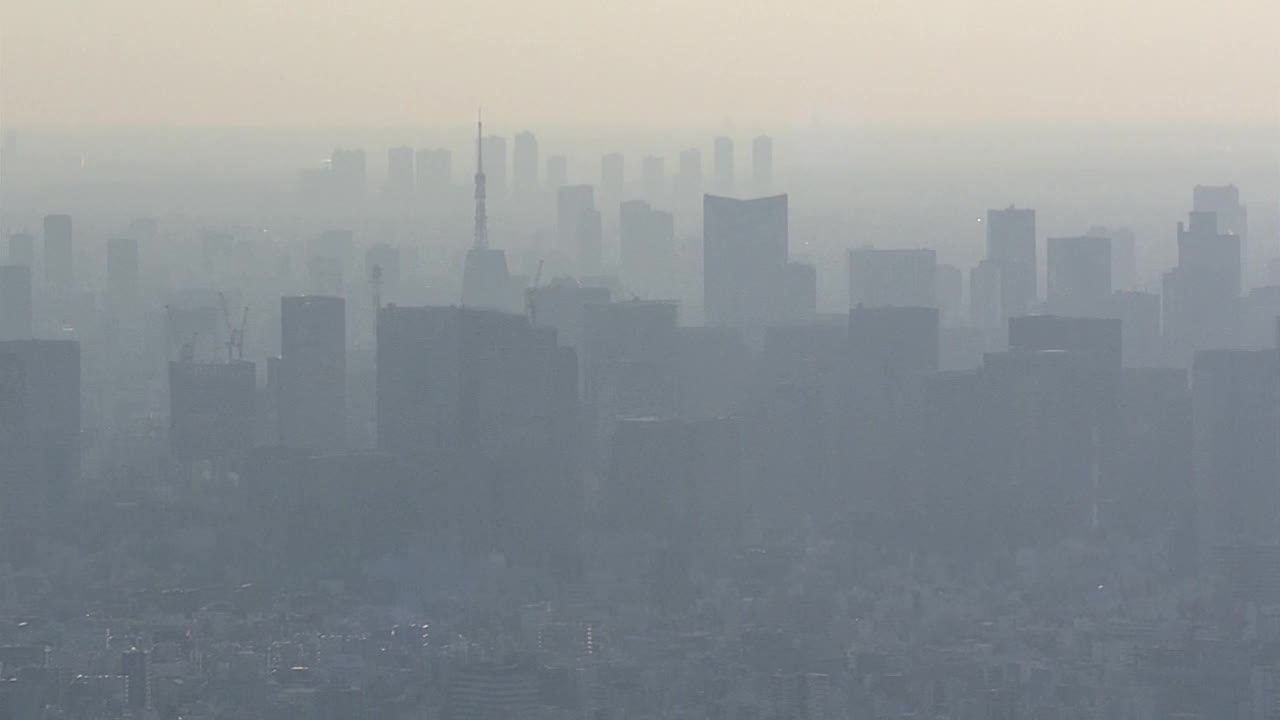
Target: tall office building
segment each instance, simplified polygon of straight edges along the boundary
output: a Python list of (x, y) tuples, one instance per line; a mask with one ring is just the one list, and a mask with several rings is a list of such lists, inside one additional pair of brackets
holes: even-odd
[(1009, 322), (1009, 345), (1012, 350), (1030, 352), (1055, 351), (1067, 351), (1100, 367), (1104, 367), (1118, 371), (1122, 366), (1123, 357), (1121, 323), (1117, 319), (1094, 317), (1073, 317), (1050, 315), (1036, 315), (1011, 318)]
[(340, 258), (326, 256), (314, 256), (307, 261), (307, 285), (308, 293), (313, 295), (345, 297), (345, 290), (344, 264)]
[(239, 459), (253, 444), (256, 407), (256, 370), (253, 362), (203, 363), (181, 360), (169, 363), (170, 428), (169, 439), (174, 457), (188, 465), (200, 461), (211, 461), (223, 468), (229, 462)]
[(1109, 238), (1084, 236), (1067, 238), (1049, 238), (1047, 242), (1047, 307), (1049, 312), (1056, 315), (1083, 317), (1102, 317), (1106, 315), (1112, 292), (1112, 265), (1111, 242)]
[(666, 180), (665, 159), (657, 156), (645, 156), (642, 161), (642, 185), (644, 198), (652, 203), (660, 203), (666, 195)]
[(500, 199), (504, 197), (509, 188), (508, 175), (507, 143), (504, 137), (496, 135), (484, 136), (481, 142), (485, 159), (485, 173), (487, 180), (487, 187), (490, 197)]
[(0, 341), (0, 357), (9, 356), (3, 378), (6, 387), (0, 389), (0, 417), (4, 418), (0, 434), (17, 434), (17, 454), (6, 459), (21, 463), (19, 472), (9, 477), (6, 482), (18, 483), (21, 487), (11, 487), (5, 495), (19, 499), (37, 519), (64, 508), (72, 488), (80, 481), (81, 459), (81, 359), (80, 343), (69, 340), (24, 340)]
[(118, 301), (127, 301), (136, 298), (139, 288), (139, 256), (137, 239), (129, 237), (115, 237), (108, 240), (107, 251), (107, 290), (110, 297)]
[(74, 272), (73, 225), (71, 215), (47, 215), (44, 219), (44, 260), (45, 282), (50, 288), (66, 292), (74, 288)]
[(572, 185), (561, 187), (557, 193), (557, 231), (560, 249), (571, 254), (586, 271), (585, 263), (593, 258), (582, 256), (582, 244), (579, 237), (579, 229), (584, 228), (595, 211), (594, 190), (591, 185)]
[(1215, 186), (1197, 185), (1193, 190), (1193, 198), (1192, 211), (1197, 212), (1210, 212), (1216, 214), (1218, 233), (1239, 236), (1242, 268), (1247, 268), (1250, 259), (1248, 207), (1240, 202), (1239, 190), (1235, 185)]
[(735, 192), (735, 169), (734, 146), (733, 139), (726, 137), (717, 137), (714, 142), (714, 173), (712, 183), (712, 191), (718, 195), (732, 196)]
[(625, 161), (623, 155), (615, 152), (604, 155), (601, 159), (601, 178), (600, 189), (603, 197), (614, 199), (620, 199), (625, 191)]
[(443, 149), (422, 149), (417, 151), (415, 161), (415, 177), (417, 190), (433, 196), (438, 196), (450, 187), (452, 181), (451, 154), (449, 150)]
[(284, 446), (327, 451), (340, 449), (346, 445), (346, 330), (345, 301), (339, 297), (303, 296), (281, 298), (281, 351), (278, 407), (281, 441)]
[(25, 233), (15, 233), (9, 237), (8, 252), (8, 264), (15, 265), (25, 265), (34, 269), (35, 265), (35, 240), (32, 235)]
[(1093, 226), (1084, 234), (1090, 237), (1111, 239), (1112, 272), (1112, 287), (1116, 290), (1134, 290), (1138, 281), (1136, 242), (1135, 232), (1127, 227), (1110, 228), (1102, 226)]
[(936, 287), (937, 305), (941, 312), (942, 323), (944, 327), (958, 327), (964, 314), (962, 306), (963, 302), (963, 273), (959, 268), (948, 264), (938, 264), (935, 271), (936, 275)]
[(377, 291), (379, 303), (395, 302), (399, 296), (401, 277), (401, 255), (400, 248), (386, 243), (378, 243), (369, 247), (365, 253), (365, 276), (372, 286), (376, 278), (377, 287), (372, 289)]
[(33, 300), (32, 271), (28, 265), (0, 265), (0, 341), (31, 339), (33, 335)]
[(1000, 345), (998, 338), (1003, 336), (1006, 325), (1003, 317), (1001, 299), (1001, 272), (995, 262), (985, 258), (970, 270), (970, 301), (969, 314), (970, 324), (990, 337), (991, 345)]
[(578, 217), (574, 234), (576, 254), (579, 270), (584, 273), (591, 274), (597, 274), (603, 269), (603, 224), (601, 212), (593, 207), (582, 211)]
[(888, 249), (860, 248), (848, 251), (849, 307), (863, 306), (870, 307), (898, 306), (903, 307), (937, 307), (937, 266), (935, 250), (929, 249)]
[(1222, 545), (1274, 545), (1280, 541), (1280, 485), (1274, 481), (1280, 471), (1280, 457), (1275, 439), (1280, 431), (1280, 363), (1274, 350), (1207, 350), (1195, 354), (1191, 378), (1194, 426), (1194, 471), (1198, 518), (1197, 533), (1204, 549)]
[(386, 190), (387, 194), (393, 197), (408, 197), (413, 194), (416, 180), (414, 163), (415, 157), (413, 149), (405, 146), (388, 148), (387, 159), (387, 175)]
[(568, 183), (567, 158), (563, 155), (552, 155), (547, 157), (546, 162), (546, 180), (548, 188), (554, 191), (557, 191)]
[(578, 377), (574, 351), (557, 344), (553, 329), (531, 327), (526, 316), (465, 308), (387, 306), (379, 312), (377, 340), (377, 440), (379, 448), (414, 462), (431, 462), (443, 480), (440, 501), (450, 508), (454, 529), (471, 549), (519, 554), (541, 550), (539, 539), (559, 543), (558, 534), (571, 527), (582, 499), (574, 470)]
[(1241, 239), (1239, 235), (1219, 232), (1215, 213), (1192, 211), (1187, 224), (1179, 222), (1177, 231), (1178, 243), (1178, 265), (1164, 275), (1162, 297), (1164, 330), (1175, 359), (1179, 364), (1188, 362), (1196, 351), (1236, 347), (1240, 339)]
[(764, 195), (773, 191), (773, 142), (770, 136), (758, 136), (752, 142), (752, 167), (753, 191), (758, 195)]
[(704, 199), (703, 219), (704, 227), (703, 237), (704, 311), (706, 323), (760, 329), (780, 319), (783, 277), (788, 263), (788, 200), (786, 195), (747, 200), (708, 195)]
[(539, 186), (539, 178), (540, 166), (538, 141), (535, 135), (529, 131), (524, 131), (516, 135), (514, 139), (513, 160), (513, 167), (514, 189), (516, 193), (527, 196), (536, 192)]
[(1000, 273), (1000, 284), (1002, 323), (1009, 318), (1032, 313), (1038, 308), (1038, 274), (1035, 210), (1011, 206), (1003, 210), (988, 210), (986, 221), (987, 259), (993, 262)]
[(630, 292), (647, 298), (674, 297), (677, 289), (673, 281), (676, 271), (676, 254), (673, 215), (654, 209), (645, 201), (628, 201), (620, 205), (620, 260), (622, 280)]

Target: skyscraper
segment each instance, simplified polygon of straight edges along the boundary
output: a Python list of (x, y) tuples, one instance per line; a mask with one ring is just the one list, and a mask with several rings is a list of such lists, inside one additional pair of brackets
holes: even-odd
[(644, 297), (654, 298), (674, 296), (676, 289), (673, 282), (676, 269), (676, 254), (674, 234), (674, 221), (671, 214), (653, 209), (646, 201), (628, 201), (620, 205), (620, 262), (623, 282), (631, 292)]
[(625, 191), (625, 164), (624, 157), (617, 152), (604, 155), (601, 159), (601, 182), (600, 187), (602, 195), (607, 198), (620, 199)]
[(518, 194), (527, 196), (533, 194), (539, 187), (539, 148), (536, 136), (531, 131), (524, 131), (516, 135), (514, 139), (513, 162), (514, 190)]
[(1247, 267), (1250, 259), (1248, 211), (1248, 207), (1240, 202), (1240, 194), (1238, 188), (1233, 185), (1215, 186), (1197, 185), (1193, 190), (1193, 201), (1192, 210), (1196, 212), (1211, 212), (1216, 215), (1218, 232), (1222, 234), (1237, 235), (1240, 239), (1242, 268)]
[(35, 265), (35, 240), (32, 235), (25, 233), (15, 233), (9, 237), (8, 254), (8, 263), (12, 265), (25, 265), (34, 269)]
[(1047, 308), (1051, 314), (1076, 317), (1105, 317), (1112, 290), (1112, 267), (1111, 242), (1109, 238), (1085, 237), (1049, 238), (1047, 242)]
[(73, 231), (72, 217), (68, 215), (47, 215), (44, 219), (44, 259), (45, 281), (50, 288), (65, 292), (70, 291), (74, 286)]
[(752, 149), (752, 163), (753, 191), (758, 195), (764, 195), (773, 191), (773, 145), (772, 138), (768, 136), (758, 136), (753, 140)]
[(777, 320), (782, 303), (784, 275), (788, 260), (788, 216), (786, 195), (747, 200), (708, 195), (704, 197), (703, 232), (704, 313), (707, 324), (761, 329)]
[(0, 341), (32, 339), (33, 335), (33, 302), (32, 271), (28, 265), (0, 265)]
[(107, 251), (107, 286), (108, 294), (117, 301), (127, 301), (136, 297), (139, 289), (139, 257), (137, 240), (130, 237), (115, 237), (108, 240)]
[(338, 297), (303, 296), (281, 298), (281, 354), (279, 392), (280, 437), (284, 446), (327, 451), (339, 450), (346, 445), (346, 362), (345, 301)]
[(1235, 347), (1239, 339), (1240, 322), (1241, 266), (1241, 239), (1239, 235), (1218, 232), (1216, 213), (1192, 211), (1187, 224), (1179, 222), (1177, 230), (1178, 244), (1178, 265), (1164, 275), (1162, 297), (1164, 330), (1176, 359), (1181, 363), (1188, 362), (1196, 351)]
[(594, 190), (591, 185), (568, 185), (560, 188), (557, 194), (557, 223), (558, 245), (561, 250), (571, 254), (581, 264), (590, 259), (581, 256), (582, 246), (578, 232), (585, 216), (595, 211)]
[(402, 146), (390, 148), (387, 155), (388, 170), (387, 175), (386, 191), (389, 196), (403, 198), (410, 197), (414, 193), (415, 182), (414, 151), (411, 147)]
[(1035, 217), (1035, 211), (1031, 209), (1017, 208), (1012, 205), (1003, 210), (989, 210), (986, 219), (987, 257), (1000, 271), (1000, 281), (1002, 322), (1008, 318), (1035, 312), (1038, 301), (1037, 248)]
[(931, 249), (890, 249), (859, 248), (848, 251), (849, 293), (849, 306), (883, 307), (887, 306), (910, 307), (937, 307), (936, 253)]
[(732, 139), (727, 137), (717, 137), (714, 142), (714, 173), (712, 185), (713, 192), (720, 195), (731, 196), (735, 193), (735, 171), (734, 144)]

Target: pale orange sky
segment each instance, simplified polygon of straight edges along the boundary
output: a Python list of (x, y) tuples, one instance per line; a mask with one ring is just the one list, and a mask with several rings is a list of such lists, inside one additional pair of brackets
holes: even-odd
[(495, 115), (522, 123), (606, 122), (641, 125), (804, 122), (815, 115), (836, 122), (1181, 122), (1274, 123), (1280, 120), (1280, 1), (1276, 0), (766, 0), (97, 0), (0, 0), (0, 121), (16, 125), (330, 125), (437, 125), (458, 123), (482, 103)]

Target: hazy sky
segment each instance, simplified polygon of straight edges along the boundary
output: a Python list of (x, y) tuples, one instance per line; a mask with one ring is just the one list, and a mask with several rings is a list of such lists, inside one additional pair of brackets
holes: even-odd
[(477, 0), (0, 0), (0, 114), (16, 125), (220, 124), (265, 125), (293, 124), (428, 125), (456, 123), (481, 102), (499, 117), (535, 124), (572, 121), (654, 124), (802, 122), (816, 116), (828, 121), (989, 122), (1280, 122), (1280, 1), (1258, 0)]

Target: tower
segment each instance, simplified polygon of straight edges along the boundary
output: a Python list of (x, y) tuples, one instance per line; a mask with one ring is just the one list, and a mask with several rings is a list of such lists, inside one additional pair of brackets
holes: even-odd
[(475, 217), (473, 247), (477, 249), (485, 249), (488, 245), (486, 204), (486, 178), (484, 173), (483, 154), (482, 117), (478, 112), (477, 127), (477, 142), (476, 146), (477, 166), (474, 183), (475, 187)]

